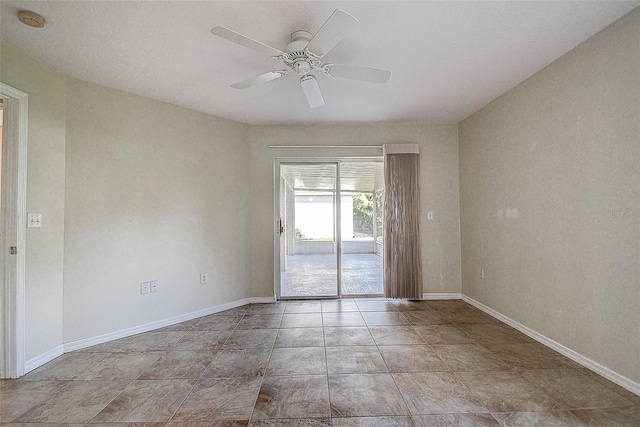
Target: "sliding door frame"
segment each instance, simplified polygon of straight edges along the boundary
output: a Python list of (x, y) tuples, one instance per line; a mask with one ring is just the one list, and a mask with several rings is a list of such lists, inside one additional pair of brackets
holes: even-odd
[[(303, 159), (298, 158), (294, 159), (276, 158), (274, 168), (275, 172), (274, 181), (274, 222), (276, 227), (274, 235), (274, 290), (277, 299), (333, 299), (340, 298), (341, 292), (340, 284), (341, 282), (341, 243), (340, 234), (341, 230), (340, 225), (339, 216), (341, 212), (340, 207), (340, 201), (339, 162), (334, 159), (315, 158)], [(280, 195), (281, 165), (333, 165), (336, 167), (335, 178), (335, 183), (333, 191), (333, 223), (334, 241), (336, 245), (336, 295), (304, 296), (290, 296), (282, 297), (281, 292), (281, 239), (279, 231), (280, 223), (280, 206), (281, 202)]]
[[(343, 297), (342, 290), (342, 251), (341, 200), (342, 196), (341, 181), (341, 163), (362, 162), (384, 162), (383, 156), (367, 156), (365, 157), (294, 157), (290, 158), (286, 157), (279, 157), (274, 159), (274, 206), (273, 210), (274, 238), (274, 294), (277, 300), (286, 299), (340, 299)], [(280, 191), (281, 169), (281, 164), (296, 164), (300, 165), (327, 164), (336, 164), (336, 176), (334, 198), (335, 209), (334, 210), (334, 227), (336, 236), (337, 258), (337, 296), (303, 297), (281, 297), (281, 260), (280, 256), (281, 250), (281, 240), (279, 231), (280, 209)], [(379, 295), (348, 295), (348, 297), (373, 296)]]

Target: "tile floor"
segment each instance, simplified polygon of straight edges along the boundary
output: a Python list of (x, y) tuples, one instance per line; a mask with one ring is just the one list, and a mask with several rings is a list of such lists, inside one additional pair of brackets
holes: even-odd
[(11, 425), (60, 425), (219, 426), (640, 426), (640, 398), (460, 301), (399, 302), (379, 299), (371, 300), (294, 301), (271, 304), (246, 306), (127, 338), (68, 353), (16, 380), (0, 381), (0, 423)]

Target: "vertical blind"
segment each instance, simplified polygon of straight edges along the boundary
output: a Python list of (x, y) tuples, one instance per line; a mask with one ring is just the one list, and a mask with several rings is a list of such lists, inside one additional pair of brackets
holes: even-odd
[(384, 173), (385, 187), (383, 236), (384, 236), (383, 258), (384, 266), (384, 297), (393, 298), (422, 299), (422, 277), (420, 235), (419, 224), (420, 220), (419, 205), (419, 152), (417, 144), (388, 144), (384, 147)]

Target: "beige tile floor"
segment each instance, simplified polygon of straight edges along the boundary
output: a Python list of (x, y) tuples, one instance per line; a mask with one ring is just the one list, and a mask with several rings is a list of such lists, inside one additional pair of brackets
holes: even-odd
[(584, 426), (640, 426), (640, 398), (460, 301), (397, 302), (380, 299), (370, 300), (293, 301), (271, 304), (246, 306), (63, 355), (18, 380), (0, 381), (0, 423), (12, 425), (164, 426)]

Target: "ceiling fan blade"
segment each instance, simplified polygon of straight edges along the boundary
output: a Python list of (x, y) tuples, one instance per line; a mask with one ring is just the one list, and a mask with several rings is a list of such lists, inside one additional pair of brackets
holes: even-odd
[(375, 83), (384, 84), (389, 80), (391, 73), (390, 71), (382, 70), (371, 68), (338, 64), (328, 64), (323, 67), (328, 73), (331, 76), (357, 80)]
[(341, 9), (336, 9), (333, 13), (314, 36), (307, 46), (307, 49), (316, 55), (321, 57), (325, 55), (331, 50), (345, 37), (348, 32), (356, 26), (358, 22), (356, 18)]
[(236, 89), (245, 89), (249, 87), (257, 85), (279, 78), (285, 75), (290, 71), (286, 70), (283, 70), (281, 71), (272, 71), (252, 78), (241, 81), (230, 86)]
[(316, 79), (313, 75), (308, 74), (301, 77), (300, 82), (302, 88), (310, 107), (314, 108), (322, 106), (325, 104), (323, 97)]
[(230, 41), (243, 46), (272, 57), (282, 55), (281, 51), (277, 49), (255, 40), (222, 26), (218, 26), (211, 30), (212, 34), (216, 35)]

